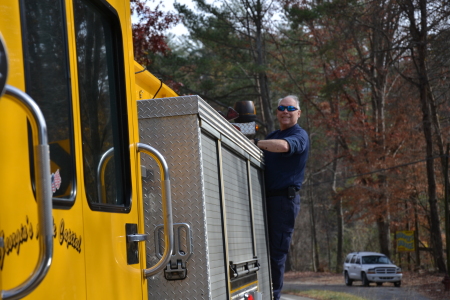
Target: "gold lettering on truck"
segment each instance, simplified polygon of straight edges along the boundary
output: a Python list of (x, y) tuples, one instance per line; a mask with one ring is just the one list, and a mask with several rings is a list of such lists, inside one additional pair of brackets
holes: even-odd
[(2, 229), (0, 232), (0, 236), (4, 241), (4, 246), (0, 250), (0, 270), (2, 270), (4, 261), (5, 260), (5, 256), (10, 254), (15, 248), (18, 255), (20, 252), (20, 245), (27, 241), (29, 236), (31, 240), (33, 236), (33, 227), (29, 221), (28, 216), (26, 218), (26, 224), (21, 224), (19, 229), (9, 235), (5, 237), (4, 231)]
[[(2, 270), (7, 256), (9, 256), (14, 249), (19, 256), (21, 245), (29, 240), (35, 239), (38, 240), (39, 238), (39, 232), (37, 231), (35, 232), (32, 224), (29, 220), (27, 215), (25, 224), (22, 223), (17, 230), (6, 236), (4, 230), (0, 230), (0, 240), (3, 240), (3, 245), (4, 246), (0, 245), (0, 270)], [(65, 227), (64, 219), (61, 219), (59, 227), (59, 242), (61, 246), (66, 242), (67, 248), (71, 247), (81, 254), (81, 245), (82, 239), (81, 234), (77, 236), (76, 232), (72, 230)], [(53, 236), (56, 240), (58, 234), (57, 227), (53, 220)]]
[(77, 237), (76, 233), (74, 231), (65, 228), (65, 224), (64, 219), (61, 219), (60, 226), (60, 231), (59, 242), (61, 245), (65, 242), (67, 243), (67, 247), (72, 246), (76, 251), (81, 252), (81, 236)]

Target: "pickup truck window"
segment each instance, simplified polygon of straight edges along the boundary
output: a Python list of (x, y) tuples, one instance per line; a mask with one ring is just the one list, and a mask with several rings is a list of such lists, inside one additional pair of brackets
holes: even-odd
[(385, 256), (365, 256), (362, 258), (363, 264), (389, 264), (391, 263), (389, 259)]

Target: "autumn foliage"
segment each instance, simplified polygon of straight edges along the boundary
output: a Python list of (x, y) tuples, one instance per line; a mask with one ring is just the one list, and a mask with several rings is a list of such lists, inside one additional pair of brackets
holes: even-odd
[(131, 12), (136, 20), (132, 26), (134, 53), (135, 60), (144, 65), (149, 65), (151, 62), (148, 55), (151, 52), (165, 54), (170, 50), (165, 39), (165, 31), (178, 23), (180, 19), (178, 15), (168, 12), (164, 12), (161, 10), (162, 0), (153, 10), (146, 4), (150, 1), (144, 0), (131, 0)]
[[(171, 80), (182, 83), (185, 90), (199, 94), (211, 103), (234, 101), (240, 96), (255, 101), (267, 117), (277, 98), (292, 94), (300, 95), (302, 114), (299, 124), (308, 131), (311, 141), (311, 150), (302, 191), (302, 208), (292, 243), (291, 260), (293, 268), (318, 270), (324, 267), (338, 271), (347, 252), (365, 250), (382, 252), (393, 257), (406, 257), (396, 252), (395, 235), (396, 230), (415, 230), (418, 252), (408, 254), (409, 266), (429, 266), (444, 272), (446, 256), (442, 254), (446, 247), (444, 199), (445, 193), (445, 147), (450, 141), (450, 86), (449, 82), (450, 58), (447, 51), (450, 46), (450, 8), (441, 1), (425, 0), (398, 0), (362, 1), (348, 0), (314, 1), (299, 0), (255, 1), (220, 2), (217, 10), (200, 0), (194, 0), (206, 13), (180, 11), (190, 31), (192, 40), (188, 47), (179, 46), (180, 55), (157, 61), (163, 73), (171, 74)], [(256, 20), (250, 14), (240, 15), (238, 21), (247, 26), (237, 26), (238, 22), (228, 22), (236, 11), (259, 11), (265, 16), (272, 16), (280, 7), (285, 21), (275, 26), (262, 17)], [(141, 44), (139, 37), (135, 57), (145, 57), (150, 48)], [(153, 50), (164, 54), (167, 45), (161, 44)], [(146, 29), (142, 27), (134, 35), (143, 36)], [(264, 95), (269, 98), (268, 103), (260, 101)], [(267, 120), (261, 119), (261, 124), (268, 128)]]

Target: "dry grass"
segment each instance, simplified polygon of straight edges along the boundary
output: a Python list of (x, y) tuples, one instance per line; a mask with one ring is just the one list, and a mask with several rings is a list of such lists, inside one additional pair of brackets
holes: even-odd
[[(444, 275), (437, 273), (433, 273), (422, 271), (417, 272), (404, 272), (402, 282), (402, 286), (412, 288), (426, 297), (432, 300), (446, 300), (450, 299), (450, 291), (446, 291), (443, 283), (442, 282)], [(323, 272), (289, 272), (285, 274), (285, 282), (299, 280), (306, 284), (320, 284), (327, 285), (344, 284), (343, 274), (339, 274)]]
[(311, 299), (332, 300), (364, 300), (366, 299), (357, 296), (346, 293), (329, 291), (319, 290), (308, 290), (310, 291), (299, 292), (295, 292), (292, 294), (306, 297)]

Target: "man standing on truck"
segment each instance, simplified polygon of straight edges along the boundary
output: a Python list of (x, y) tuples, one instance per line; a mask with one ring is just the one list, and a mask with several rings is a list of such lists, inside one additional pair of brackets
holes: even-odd
[(274, 300), (280, 299), (286, 260), (294, 227), (296, 217), (300, 209), (300, 198), (299, 191), (303, 181), (306, 162), (308, 157), (309, 142), (308, 133), (297, 124), (301, 112), (297, 96), (289, 95), (279, 100), (277, 110), (277, 119), (281, 128), (269, 134), (265, 140), (254, 139), (255, 145), (264, 151), (265, 163), (265, 183), (269, 238), (272, 280)]

